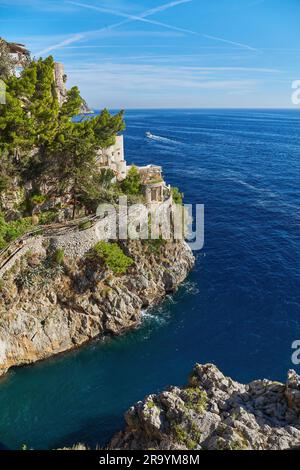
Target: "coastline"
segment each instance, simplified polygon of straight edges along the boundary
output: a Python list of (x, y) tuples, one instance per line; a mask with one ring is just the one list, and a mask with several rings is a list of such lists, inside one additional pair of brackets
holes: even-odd
[[(160, 302), (167, 293), (174, 292), (188, 274), (194, 263), (193, 255), (185, 242), (169, 242), (157, 253), (148, 255), (140, 242), (128, 242), (127, 252), (136, 262), (128, 274), (115, 277), (112, 273), (80, 259), (75, 264), (71, 259), (65, 258), (65, 271), (53, 273), (54, 279), (43, 286), (37, 284), (18, 292), (15, 281), (23, 270), (33, 269), (30, 265), (41, 265), (45, 259), (39, 254), (30, 254), (31, 258), (22, 260), (8, 276), (4, 293), (5, 302), (1, 308), (3, 317), (0, 327), (1, 346), (2, 350), (0, 371), (3, 376), (11, 367), (30, 364), (81, 346), (98, 337), (107, 334), (118, 335), (137, 327), (140, 323), (142, 309)], [(80, 278), (80, 287), (75, 280)]]

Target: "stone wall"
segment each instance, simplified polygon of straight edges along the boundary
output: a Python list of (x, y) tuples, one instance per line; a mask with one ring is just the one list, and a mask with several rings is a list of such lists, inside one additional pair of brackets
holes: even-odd
[(105, 227), (111, 227), (114, 219), (107, 217), (98, 222), (90, 228), (85, 230), (81, 230), (78, 229), (64, 235), (58, 236), (49, 237), (50, 245), (52, 249), (63, 249), (66, 256), (75, 258), (79, 258), (84, 256), (101, 238), (101, 234), (103, 234), (103, 238), (109, 239), (109, 230), (107, 230), (107, 234), (105, 237)]
[[(105, 215), (90, 228), (81, 230), (77, 227), (62, 234), (38, 236), (31, 238), (23, 238), (23, 244), (19, 250), (16, 249), (15, 255), (0, 270), (0, 277), (13, 266), (15, 262), (31, 250), (40, 253), (45, 254), (44, 242), (48, 242), (52, 250), (62, 249), (67, 257), (76, 258), (80, 258), (93, 248), (98, 241), (103, 240), (115, 239), (117, 235), (116, 230), (118, 218), (117, 210), (115, 213), (109, 213)], [(146, 207), (138, 205), (130, 208), (128, 220), (128, 226), (131, 233), (136, 233), (139, 239), (139, 230), (134, 227), (138, 227), (140, 222), (146, 226), (146, 231), (148, 228), (148, 215)], [(169, 231), (172, 227), (168, 224), (165, 218), (169, 216), (172, 205), (172, 198), (161, 204), (152, 205), (151, 211), (155, 210), (156, 218), (167, 239), (170, 236)]]
[(24, 245), (17, 251), (16, 251), (14, 255), (0, 270), (0, 278), (9, 270), (13, 267), (16, 262), (28, 253), (28, 252), (33, 251), (36, 253), (46, 254), (45, 249), (43, 245), (44, 238), (42, 236), (38, 236), (25, 241), (24, 240)]

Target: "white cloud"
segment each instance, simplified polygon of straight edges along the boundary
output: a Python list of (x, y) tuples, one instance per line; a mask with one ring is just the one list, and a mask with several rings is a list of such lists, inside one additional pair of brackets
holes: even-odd
[[(105, 63), (86, 64), (81, 66), (68, 67), (68, 74), (72, 77), (72, 81), (80, 83), (81, 86), (87, 83), (95, 87), (99, 87), (112, 90), (116, 87), (125, 91), (132, 90), (145, 92), (150, 91), (161, 92), (165, 90), (177, 88), (189, 90), (192, 88), (197, 89), (238, 89), (257, 85), (258, 79), (225, 78), (224, 72), (235, 72), (240, 70), (232, 68), (207, 68), (179, 67), (172, 67), (138, 64), (115, 63), (107, 62)], [(120, 76), (120, 70), (123, 72)]]

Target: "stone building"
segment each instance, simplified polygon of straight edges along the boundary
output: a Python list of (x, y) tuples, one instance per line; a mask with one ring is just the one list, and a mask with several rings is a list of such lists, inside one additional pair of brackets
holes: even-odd
[(125, 179), (127, 175), (127, 167), (124, 155), (124, 140), (123, 135), (119, 135), (121, 136), (116, 136), (116, 141), (114, 145), (107, 148), (99, 150), (97, 158), (97, 163), (100, 169), (111, 169), (115, 173), (117, 181), (121, 181)]
[(16, 64), (16, 67), (20, 67), (24, 66), (29, 59), (30, 57), (30, 52), (26, 49), (25, 45), (16, 43), (6, 43), (8, 47), (11, 56), (14, 60)]
[(143, 190), (146, 200), (146, 204), (159, 204), (163, 202), (170, 197), (171, 190), (170, 186), (167, 186), (164, 180), (162, 173), (162, 166), (150, 165), (138, 167), (137, 168), (140, 174)]

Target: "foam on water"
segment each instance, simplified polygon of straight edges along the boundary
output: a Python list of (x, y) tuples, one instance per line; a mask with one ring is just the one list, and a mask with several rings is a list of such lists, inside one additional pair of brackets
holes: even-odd
[(150, 135), (152, 136), (147, 136), (148, 139), (160, 142), (171, 143), (179, 143), (176, 140), (169, 138), (152, 134)]

